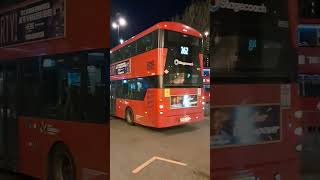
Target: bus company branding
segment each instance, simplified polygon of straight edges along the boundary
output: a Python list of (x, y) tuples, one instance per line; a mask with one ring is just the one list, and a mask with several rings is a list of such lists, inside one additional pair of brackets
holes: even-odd
[(21, 8), (15, 9), (2, 14), (0, 14), (0, 47), (39, 40), (61, 37), (63, 37), (65, 32), (64, 27), (65, 20), (64, 11), (64, 0), (54, 1), (50, 1), (46, 0), (30, 4), (29, 4)]
[(55, 135), (60, 132), (60, 130), (56, 128), (53, 127), (53, 125), (45, 123), (46, 122), (41, 122), (40, 126), (39, 127), (40, 133), (45, 134), (51, 135)]
[(234, 10), (234, 12), (246, 11), (249, 12), (264, 13), (265, 15), (268, 11), (267, 12), (267, 7), (263, 4), (259, 5), (247, 4), (235, 2), (231, 2), (228, 0), (215, 0), (217, 1), (216, 5), (214, 9), (217, 9), (217, 7), (221, 8)]
[(213, 122), (211, 128), (211, 142), (210, 144), (212, 148), (217, 148), (226, 146), (259, 144), (264, 143), (280, 141), (281, 136), (280, 105), (239, 105), (241, 106), (219, 107), (215, 107), (212, 114)]
[(192, 63), (184, 62), (177, 59), (175, 59), (174, 62), (175, 65), (179, 65), (188, 66), (194, 66), (194, 64)]

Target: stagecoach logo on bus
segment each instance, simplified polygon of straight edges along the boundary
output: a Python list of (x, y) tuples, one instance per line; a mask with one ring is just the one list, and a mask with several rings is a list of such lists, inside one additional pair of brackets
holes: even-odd
[(194, 66), (194, 64), (193, 63), (189, 63), (181, 61), (177, 59), (175, 59), (174, 62), (175, 65), (179, 65), (188, 66)]
[(51, 135), (55, 135), (60, 132), (60, 130), (56, 128), (53, 127), (53, 125), (45, 123), (46, 122), (41, 122), (40, 126), (39, 127), (40, 133), (45, 134)]
[(44, 1), (36, 2), (17, 9), (11, 10), (0, 15), (0, 47), (35, 41), (36, 40), (52, 39), (53, 38), (64, 37), (65, 33), (65, 0), (46, 0)]
[(219, 107), (214, 107), (211, 119), (211, 147), (213, 148), (217, 147), (234, 146), (248, 145), (266, 143), (275, 142), (280, 141), (281, 135), (280, 105), (245, 105), (241, 106)]
[(263, 4), (259, 5), (247, 4), (235, 2), (231, 2), (228, 0), (216, 0), (216, 4), (215, 5), (211, 7), (211, 11), (216, 11), (220, 8), (229, 9), (233, 10), (236, 12), (244, 11), (260, 13), (267, 13), (267, 7)]

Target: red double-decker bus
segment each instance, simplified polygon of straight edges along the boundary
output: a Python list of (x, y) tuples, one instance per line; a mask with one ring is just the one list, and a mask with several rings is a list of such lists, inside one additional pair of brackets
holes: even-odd
[(0, 14), (0, 132), (0, 168), (25, 174), (39, 179), (60, 180), (67, 180), (109, 179), (109, 145), (106, 97), (106, 80), (108, 76), (107, 64), (108, 30), (108, 1), (93, 1), (89, 2), (82, 0), (52, 0), (32, 1), (27, 0), (9, 7), (1, 7)]
[(320, 158), (319, 151), (320, 147), (318, 138), (320, 131), (320, 56), (320, 2), (313, 0), (308, 1), (296, 0), (294, 8), (295, 10), (295, 17), (294, 22), (297, 34), (294, 38), (297, 47), (298, 59), (298, 84), (299, 82), (298, 97), (296, 103), (297, 110), (294, 115), (298, 119), (302, 126), (304, 131), (303, 138), (301, 142), (303, 148), (300, 155), (301, 159), (301, 173), (304, 175), (315, 174), (319, 174), (319, 167), (316, 165)]
[(128, 123), (133, 124), (137, 123), (146, 126), (161, 128), (185, 124), (200, 121), (204, 119), (204, 114), (203, 110), (204, 104), (202, 97), (202, 60), (203, 56), (200, 52), (201, 46), (201, 34), (193, 28), (179, 23), (171, 22), (161, 22), (151, 27), (121, 44), (111, 50), (111, 60), (110, 73), (111, 81), (110, 108), (111, 114), (121, 118), (125, 118)]
[(295, 180), (299, 179), (299, 160), (298, 153), (302, 147), (298, 142), (302, 134), (298, 120), (294, 115), (297, 110), (296, 104), (298, 95), (298, 88), (296, 81), (297, 57), (295, 47), (295, 43), (291, 38), (296, 35), (293, 21), (294, 19), (293, 0), (279, 0), (275, 1), (263, 0), (250, 1), (246, 0), (216, 0), (211, 7), (211, 33), (214, 37), (213, 45), (210, 54), (211, 73), (213, 85), (211, 89), (211, 179), (216, 180)]

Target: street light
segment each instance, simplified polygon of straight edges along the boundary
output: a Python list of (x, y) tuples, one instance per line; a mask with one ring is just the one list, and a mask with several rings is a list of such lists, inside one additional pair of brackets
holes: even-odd
[(207, 38), (209, 34), (209, 32), (207, 31), (205, 31), (204, 34)]
[(118, 24), (114, 22), (113, 24), (112, 22), (112, 26), (115, 30), (116, 29), (118, 28)]
[(117, 21), (112, 23), (112, 27), (113, 29), (117, 29), (118, 33), (118, 39), (120, 39), (120, 26), (124, 27), (125, 26), (127, 25), (127, 21), (122, 17), (119, 17)]
[(120, 44), (123, 44), (124, 40), (122, 39), (119, 40)]
[(120, 17), (118, 21), (120, 26), (126, 26), (127, 23), (125, 19), (121, 17)]

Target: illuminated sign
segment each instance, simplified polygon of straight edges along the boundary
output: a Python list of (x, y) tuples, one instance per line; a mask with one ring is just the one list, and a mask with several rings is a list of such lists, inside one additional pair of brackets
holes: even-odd
[(189, 55), (189, 47), (181, 46), (181, 54), (184, 55)]
[(249, 40), (248, 46), (248, 50), (251, 51), (253, 51), (257, 46), (257, 41), (255, 40)]
[(35, 3), (29, 4), (23, 7), (19, 8), (0, 14), (0, 47), (1, 47), (39, 40), (41, 40), (62, 37), (64, 37), (65, 33), (65, 15), (64, 8), (65, 4), (64, 0), (52, 1), (45, 0), (43, 1), (39, 1)]
[[(181, 96), (171, 96), (171, 109), (186, 108), (192, 107), (196, 107), (198, 104), (198, 96), (196, 95), (183, 95)], [(200, 88), (200, 92), (201, 94), (201, 90)]]
[(175, 59), (174, 62), (175, 65), (179, 65), (188, 66), (194, 66), (194, 64), (192, 63), (184, 62), (177, 59)]

